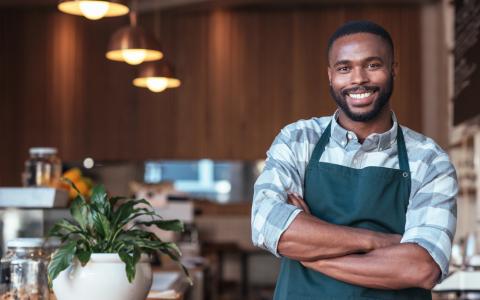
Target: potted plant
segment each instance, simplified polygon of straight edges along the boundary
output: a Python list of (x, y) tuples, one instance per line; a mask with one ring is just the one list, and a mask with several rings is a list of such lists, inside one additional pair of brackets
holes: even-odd
[(150, 289), (152, 281), (152, 274), (148, 255), (158, 251), (167, 255), (179, 264), (186, 274), (187, 270), (179, 263), (180, 251), (174, 243), (161, 241), (155, 234), (144, 229), (145, 227), (154, 226), (166, 231), (183, 231), (183, 224), (178, 220), (164, 220), (154, 211), (149, 202), (143, 199), (131, 199), (124, 197), (109, 197), (102, 185), (94, 187), (90, 199), (85, 198), (78, 190), (72, 182), (67, 180), (72, 187), (79, 193), (71, 204), (70, 211), (73, 221), (63, 219), (57, 222), (49, 232), (49, 236), (60, 238), (62, 244), (52, 255), (48, 268), (48, 277), (58, 300), (135, 300), (145, 299)]

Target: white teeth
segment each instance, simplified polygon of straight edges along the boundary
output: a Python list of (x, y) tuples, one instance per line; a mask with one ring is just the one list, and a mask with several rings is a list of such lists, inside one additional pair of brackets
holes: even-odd
[(354, 94), (349, 94), (349, 95), (351, 98), (360, 99), (368, 97), (373, 93), (369, 92), (366, 92), (368, 93)]

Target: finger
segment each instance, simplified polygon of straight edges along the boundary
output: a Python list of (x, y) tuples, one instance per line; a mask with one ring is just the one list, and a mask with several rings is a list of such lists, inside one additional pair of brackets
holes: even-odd
[(299, 202), (293, 195), (289, 194), (288, 197), (288, 199), (289, 203), (293, 205), (299, 207), (297, 208), (302, 208)]
[(310, 214), (310, 211), (307, 205), (304, 200), (297, 195), (293, 194), (291, 194), (290, 198), (293, 203), (295, 203), (294, 205), (298, 207), (304, 211)]
[(301, 201), (302, 206), (305, 212), (308, 212), (306, 213), (311, 214), (310, 210), (307, 204), (303, 201)]
[(287, 202), (290, 204), (294, 205), (293, 201), (294, 201), (293, 197), (291, 196), (293, 195), (288, 193), (287, 196)]
[(310, 210), (308, 206), (304, 200), (299, 196), (295, 194), (293, 194), (293, 198), (295, 198), (295, 199), (300, 205), (305, 212), (310, 213)]
[(292, 196), (292, 197), (288, 198), (290, 199), (291, 204), (304, 211), (305, 211), (305, 209), (302, 204), (300, 200), (299, 202), (299, 199)]
[(300, 261), (300, 262), (304, 267), (309, 268), (311, 267), (312, 263), (307, 261)]

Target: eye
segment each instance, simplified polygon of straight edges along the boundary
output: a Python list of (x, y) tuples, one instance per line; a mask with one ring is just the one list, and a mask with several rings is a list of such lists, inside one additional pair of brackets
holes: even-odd
[(347, 73), (350, 69), (350, 67), (346, 66), (341, 66), (336, 68), (337, 72), (343, 73)]
[(369, 63), (367, 66), (368, 70), (369, 69), (375, 70), (380, 68), (381, 66), (381, 64), (379, 63)]

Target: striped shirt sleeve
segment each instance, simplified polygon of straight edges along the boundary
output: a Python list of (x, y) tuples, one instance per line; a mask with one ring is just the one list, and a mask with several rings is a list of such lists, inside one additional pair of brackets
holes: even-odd
[(414, 243), (424, 248), (438, 265), (442, 273), (439, 280), (442, 281), (448, 274), (448, 270), (453, 238), (456, 230), (456, 198), (458, 190), (456, 174), (455, 170), (448, 157), (444, 152), (434, 158), (430, 164), (425, 164), (426, 173), (420, 187), (411, 198), (407, 211), (405, 231), (401, 243)]
[(303, 178), (299, 173), (296, 164), (295, 154), (291, 148), (291, 137), (288, 127), (283, 129), (274, 141), (267, 153), (266, 165), (255, 183), (252, 210), (251, 226), (252, 230), (252, 240), (254, 245), (269, 251), (276, 256), (280, 256), (277, 250), (278, 241), (281, 235), (288, 227), (301, 210), (294, 206), (287, 203), (287, 192), (294, 192), (302, 196)]

